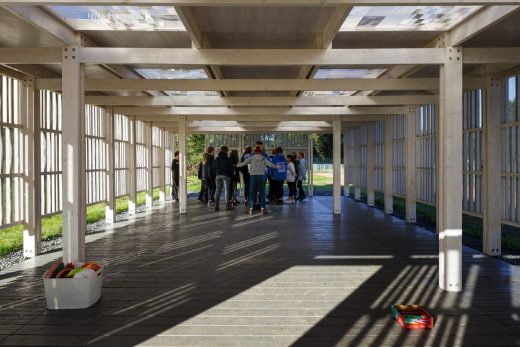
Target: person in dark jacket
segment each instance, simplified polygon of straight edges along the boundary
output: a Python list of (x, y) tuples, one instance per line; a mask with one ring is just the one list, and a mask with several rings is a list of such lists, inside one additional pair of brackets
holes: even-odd
[(239, 200), (238, 202), (236, 195), (237, 186), (238, 188), (238, 183), (240, 180), (238, 168), (236, 168), (236, 164), (240, 163), (238, 151), (236, 150), (232, 150), (229, 155), (234, 167), (233, 174), (231, 177), (230, 181), (229, 198), (229, 202), (234, 205), (234, 206), (239, 204)]
[(209, 199), (209, 185), (207, 177), (206, 178), (207, 172), (207, 165), (209, 154), (204, 152), (203, 157), (201, 162), (199, 165), (199, 179), (201, 179), (201, 188), (200, 199), (202, 203), (208, 203)]
[(216, 184), (216, 189), (214, 197), (215, 203), (215, 211), (219, 211), (219, 207), (220, 197), (222, 190), (223, 185), (224, 187), (224, 195), (227, 209), (232, 211), (233, 207), (229, 200), (229, 195), (230, 181), (231, 177), (234, 173), (235, 167), (232, 161), (228, 156), (228, 146), (222, 146), (218, 155), (213, 164), (214, 170), (216, 174), (215, 178)]
[[(248, 199), (249, 201), (250, 185), (250, 180), (249, 167), (250, 166), (246, 165), (238, 169), (242, 172), (242, 176), (244, 184), (244, 205), (247, 205)], [(252, 156), (252, 148), (251, 146), (247, 146), (241, 158), (240, 157), (240, 162), (242, 162)]]
[(216, 187), (215, 177), (216, 175), (214, 169), (214, 147), (210, 146), (207, 149), (206, 153), (208, 154), (207, 161), (205, 177), (207, 182), (209, 197), (208, 205), (213, 204), (214, 202), (214, 198)]
[(176, 151), (174, 155), (174, 159), (173, 159), (171, 167), (172, 179), (171, 189), (172, 199), (173, 202), (177, 202), (179, 198), (178, 194), (179, 184), (179, 151)]

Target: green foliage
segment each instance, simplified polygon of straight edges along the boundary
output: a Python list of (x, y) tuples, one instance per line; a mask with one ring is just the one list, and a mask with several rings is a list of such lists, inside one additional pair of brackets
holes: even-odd
[(333, 161), (331, 159), (333, 155), (332, 151), (333, 143), (331, 134), (312, 134), (312, 139), (314, 144), (313, 151), (314, 159), (314, 163), (329, 163)]
[(199, 134), (192, 134), (187, 137), (186, 148), (187, 146), (187, 166), (188, 176), (193, 175), (197, 176), (198, 166), (202, 159), (203, 155), (205, 151), (205, 135)]

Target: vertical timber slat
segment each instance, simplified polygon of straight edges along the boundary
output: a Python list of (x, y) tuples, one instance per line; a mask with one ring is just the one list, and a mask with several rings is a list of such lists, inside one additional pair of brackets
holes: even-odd
[(115, 151), (116, 149), (114, 144), (115, 138), (115, 119), (111, 107), (108, 107), (106, 111), (106, 131), (105, 138), (107, 149), (107, 204), (105, 208), (105, 220), (107, 224), (113, 224), (115, 221), (116, 208), (115, 203), (116, 190), (115, 185), (116, 181), (115, 174)]

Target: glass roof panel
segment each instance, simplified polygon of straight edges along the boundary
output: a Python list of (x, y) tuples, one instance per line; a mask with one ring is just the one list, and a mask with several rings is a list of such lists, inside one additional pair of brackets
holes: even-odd
[(479, 6), (355, 6), (351, 11), (339, 31), (409, 31), (420, 30), (443, 31), (447, 31), (482, 7)]
[(139, 68), (135, 70), (144, 77), (148, 79), (209, 79), (204, 69), (155, 69), (143, 68)]
[(220, 94), (216, 91), (166, 91), (169, 95), (174, 96), (220, 96)]
[(70, 25), (77, 30), (128, 30), (153, 31), (157, 30), (168, 31), (186, 31), (185, 27), (172, 6), (48, 6), (48, 9), (64, 20)]
[[(385, 69), (337, 69), (321, 68), (315, 73), (314, 79), (336, 79), (355, 78), (364, 79), (377, 78), (387, 70)], [(304, 91), (302, 95), (305, 96), (330, 96), (351, 95), (355, 93), (355, 91)]]
[(334, 69), (320, 68), (315, 75), (313, 79), (333, 79), (356, 78), (376, 78), (386, 71), (386, 69)]

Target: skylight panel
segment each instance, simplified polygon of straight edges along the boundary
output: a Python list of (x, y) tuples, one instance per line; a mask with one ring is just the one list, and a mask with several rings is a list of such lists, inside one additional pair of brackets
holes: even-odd
[(482, 7), (479, 6), (355, 6), (351, 11), (339, 31), (412, 31), (416, 30), (435, 31), (445, 31), (450, 29)]
[[(338, 69), (320, 68), (314, 76), (314, 79), (344, 79), (348, 78), (353, 79), (368, 79), (377, 78), (387, 70), (385, 69)], [(306, 96), (346, 96), (354, 94), (357, 91), (306, 91), (301, 95)]]
[(204, 69), (157, 69), (139, 68), (135, 70), (144, 77), (148, 79), (209, 79)]
[(156, 31), (186, 31), (185, 27), (175, 11), (174, 7), (166, 6), (48, 6), (50, 10), (77, 30), (101, 30)]

